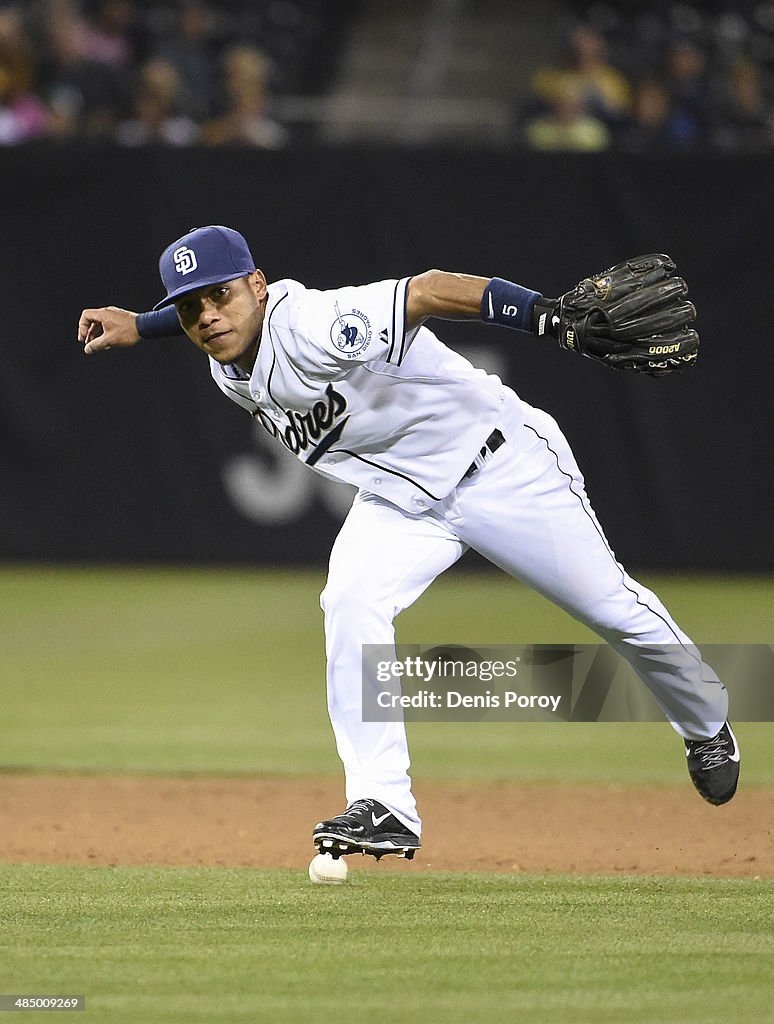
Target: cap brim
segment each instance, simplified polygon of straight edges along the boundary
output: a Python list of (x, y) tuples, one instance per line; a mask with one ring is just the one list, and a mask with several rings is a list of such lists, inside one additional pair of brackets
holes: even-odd
[(158, 310), (172, 304), (183, 295), (201, 288), (234, 280), (247, 275), (247, 274), (238, 274), (233, 277), (223, 277), (222, 273), (217, 275), (197, 280), (196, 284), (183, 285), (171, 292), (162, 300), (152, 307), (154, 311)]

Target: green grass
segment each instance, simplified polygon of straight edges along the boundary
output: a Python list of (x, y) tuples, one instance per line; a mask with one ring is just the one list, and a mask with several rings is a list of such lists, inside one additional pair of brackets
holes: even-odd
[[(513, 1024), (773, 1024), (774, 881), (535, 877), (399, 872), (353, 872), (347, 887), (312, 887), (304, 873), (214, 869), (73, 868), (0, 865), (0, 993), (86, 994), (87, 1020), (109, 1024), (335, 1023), (378, 1016), (396, 1024)], [(318, 573), (116, 569), (81, 570), (13, 566), (0, 570), (0, 719), (3, 725), (0, 765), (11, 770), (340, 774), (326, 712)], [(421, 724), (410, 726), (417, 777), (686, 783), (680, 745), (668, 726), (651, 724)], [(398, 621), (402, 642), (588, 642), (593, 636), (532, 592), (502, 577), (455, 574), (442, 579)], [(770, 579), (647, 579), (694, 639), (707, 642), (770, 642)], [(770, 754), (774, 726), (742, 724), (745, 785), (774, 785)]]
[(397, 1024), (529, 1022), (559, 1024), (762, 1024), (773, 1022), (774, 882), (412, 874), (351, 873), (349, 885), (334, 888), (312, 886), (303, 873), (213, 869), (115, 869), (1, 866), (0, 992), (86, 995), (86, 1020), (114, 1024), (228, 1024), (248, 1021), (282, 1023), (385, 1019)]
[[(254, 773), (338, 775), (340, 770), (326, 713), (322, 624), (317, 598), (325, 580), (323, 573), (166, 569), (80, 569), (10, 566), (0, 570), (0, 614), (4, 625), (0, 656), (0, 714), (3, 724), (0, 766), (12, 770)], [(683, 779), (682, 753), (670, 728), (660, 724), (483, 724), (415, 723), (410, 726), (415, 772), (420, 777), (503, 778), (668, 783)], [(397, 622), (401, 642), (591, 642), (594, 635), (530, 590), (502, 576), (452, 573), (442, 578)], [(765, 578), (647, 579), (687, 631), (703, 642), (771, 642), (770, 580)], [(741, 725), (746, 784), (772, 784), (772, 725)]]

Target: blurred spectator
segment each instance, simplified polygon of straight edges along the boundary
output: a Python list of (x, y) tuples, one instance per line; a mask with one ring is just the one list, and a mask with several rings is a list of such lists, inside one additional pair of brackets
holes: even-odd
[(178, 70), (168, 61), (158, 58), (147, 61), (140, 71), (139, 82), (134, 101), (134, 116), (118, 125), (115, 138), (123, 145), (136, 147), (149, 144), (188, 145), (197, 140), (198, 129), (195, 123), (184, 111), (184, 89)]
[(706, 58), (697, 45), (689, 40), (674, 42), (668, 50), (666, 82), (670, 98), (669, 130), (672, 141), (679, 145), (696, 145), (705, 141), (711, 124), (712, 108), (712, 92), (708, 78)]
[(0, 145), (13, 145), (43, 136), (48, 130), (48, 113), (45, 106), (33, 93), (33, 62), (31, 45), (25, 32), (20, 14), (13, 8), (0, 10)]
[(223, 115), (205, 124), (202, 133), (203, 139), (211, 145), (238, 144), (267, 149), (277, 149), (285, 145), (289, 139), (286, 130), (267, 115), (268, 62), (265, 56), (258, 48), (245, 45), (236, 45), (227, 50), (222, 58), (225, 100)]
[(87, 61), (119, 68), (126, 68), (131, 65), (136, 55), (133, 37), (133, 29), (136, 19), (136, 13), (131, 0), (98, 0), (93, 21), (82, 21), (80, 25), (79, 52)]
[(89, 29), (77, 6), (69, 0), (48, 0), (44, 30), (45, 53), (42, 63), (44, 77), (47, 83), (42, 95), (51, 109), (51, 132), (56, 138), (64, 139), (72, 137), (103, 138), (112, 134), (120, 111), (124, 105), (127, 87), (125, 70), (87, 56)]
[(203, 120), (212, 115), (215, 92), (214, 67), (216, 62), (213, 47), (211, 10), (203, 0), (181, 0), (171, 38), (159, 48), (158, 55), (172, 64), (177, 70), (188, 93), (191, 114), (198, 120)]
[(766, 104), (760, 69), (753, 63), (747, 60), (740, 60), (731, 70), (725, 84), (725, 93), (721, 102), (718, 123), (713, 140), (718, 148), (728, 150), (758, 150), (774, 148), (774, 111)]
[(632, 119), (629, 125), (622, 132), (619, 140), (622, 148), (635, 152), (645, 152), (668, 148), (672, 142), (672, 135), (670, 127), (670, 98), (667, 88), (661, 80), (654, 78), (648, 78), (638, 84), (634, 92)]
[(528, 144), (535, 149), (549, 151), (569, 150), (591, 152), (606, 149), (610, 144), (610, 134), (605, 124), (584, 109), (582, 98), (574, 84), (568, 81), (556, 88), (552, 107), (547, 113), (537, 116), (526, 124), (525, 135)]
[(550, 106), (560, 99), (560, 94), (566, 97), (569, 89), (574, 90), (576, 98), (584, 107), (588, 115), (614, 128), (624, 120), (630, 108), (630, 87), (624, 75), (607, 63), (605, 40), (599, 33), (587, 25), (578, 25), (572, 33), (568, 53), (562, 63), (540, 69), (533, 78), (532, 89), (535, 97), (545, 105)]
[(32, 94), (18, 90), (13, 84), (13, 74), (0, 56), (0, 145), (13, 145), (42, 137), (46, 134), (48, 125), (48, 116), (45, 106)]
[(24, 26), (20, 11), (14, 7), (0, 9), (0, 50), (8, 73), (11, 77), (14, 88), (22, 92), (29, 92), (33, 89), (34, 67), (33, 48)]

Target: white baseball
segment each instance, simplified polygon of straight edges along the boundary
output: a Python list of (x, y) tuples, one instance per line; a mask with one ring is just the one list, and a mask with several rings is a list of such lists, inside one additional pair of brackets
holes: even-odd
[(344, 884), (348, 877), (348, 870), (346, 862), (343, 858), (334, 859), (330, 854), (317, 854), (312, 860), (309, 866), (309, 876), (311, 881), (316, 884), (326, 884), (333, 885)]

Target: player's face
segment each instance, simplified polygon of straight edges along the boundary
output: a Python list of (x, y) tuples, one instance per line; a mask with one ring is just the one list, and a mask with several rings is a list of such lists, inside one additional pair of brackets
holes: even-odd
[(266, 281), (261, 271), (256, 270), (248, 276), (197, 289), (182, 296), (175, 304), (179, 320), (186, 334), (196, 346), (221, 364), (236, 364), (247, 371), (251, 371), (257, 354), (267, 294)]

